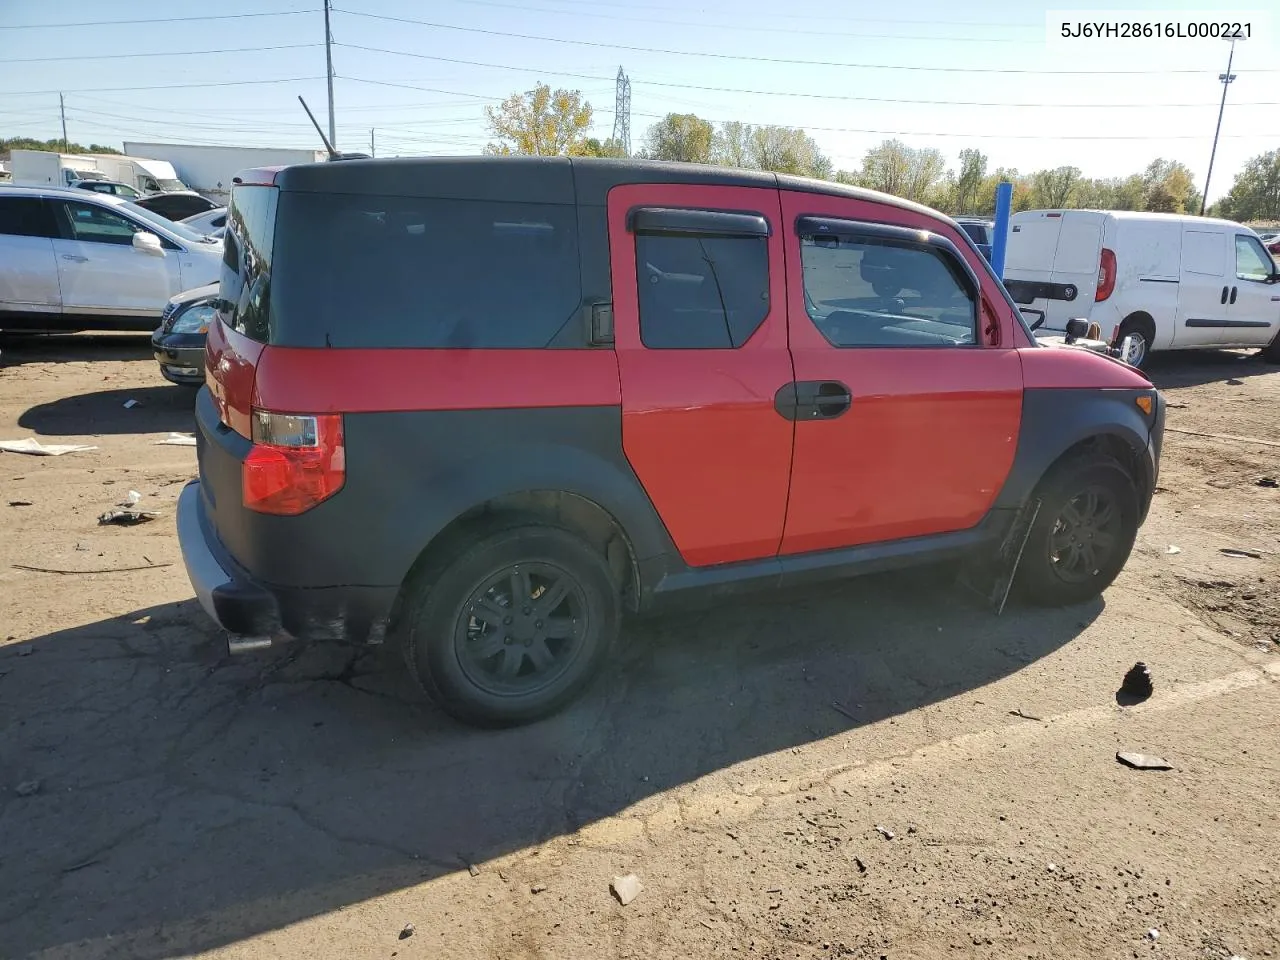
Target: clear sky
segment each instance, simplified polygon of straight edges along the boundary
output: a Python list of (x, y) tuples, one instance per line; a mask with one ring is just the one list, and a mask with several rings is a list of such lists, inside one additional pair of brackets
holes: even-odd
[[(379, 154), (478, 153), (487, 141), (483, 107), (539, 81), (581, 90), (595, 109), (594, 135), (606, 138), (614, 126), (614, 77), (621, 65), (632, 79), (632, 139), (638, 149), (648, 124), (671, 110), (709, 118), (805, 127), (839, 168), (856, 169), (866, 149), (889, 136), (942, 150), (952, 166), (959, 149), (978, 146), (995, 166), (1031, 169), (1071, 163), (1090, 176), (1128, 175), (1158, 156), (1184, 161), (1203, 186), (1228, 50), (1222, 40), (1046, 43), (1046, 10), (1104, 5), (1005, 0), (959, 4), (930, 0), (903, 3), (737, 0), (460, 0), (334, 0), (333, 28), (339, 149), (367, 151), (373, 127)], [(79, 1), (0, 0), (0, 136), (59, 136), (58, 91), (65, 91), (68, 136), (81, 143), (131, 140), (318, 148), (319, 144), (295, 99), (301, 93), (325, 123), (323, 23), (320, 0), (179, 0), (143, 5)], [(1253, 18), (1255, 37), (1238, 45), (1210, 198), (1221, 195), (1248, 157), (1280, 147), (1280, 51), (1262, 3), (1223, 5)], [(1128, 0), (1123, 9), (1194, 10), (1210, 5)], [(131, 24), (82, 25), (131, 18)], [(180, 20), (248, 14), (234, 19)]]

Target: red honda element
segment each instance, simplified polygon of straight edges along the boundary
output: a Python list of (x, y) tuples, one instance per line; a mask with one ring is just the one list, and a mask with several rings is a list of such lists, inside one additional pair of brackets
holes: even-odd
[(1034, 603), (1072, 604), (1099, 594), (1123, 567), (1154, 490), (1164, 402), (1139, 371), (1082, 349), (1039, 347), (984, 259), (951, 219), (904, 200), (832, 183), (704, 166), (555, 158), (439, 158), (326, 163), (243, 173), (232, 191), (217, 319), (208, 332), (207, 387), (198, 394), (199, 477), (182, 492), (177, 527), (197, 598), (239, 650), (288, 638), (402, 644), (410, 671), (449, 713), (476, 723), (518, 723), (547, 715), (575, 697), (609, 655), (623, 616), (699, 593), (716, 597), (945, 559), (1017, 563), (1017, 586)]

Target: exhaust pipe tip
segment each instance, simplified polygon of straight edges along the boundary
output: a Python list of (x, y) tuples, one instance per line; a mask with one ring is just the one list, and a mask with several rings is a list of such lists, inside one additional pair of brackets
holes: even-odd
[(264, 650), (272, 646), (272, 638), (268, 636), (257, 636), (227, 635), (227, 648), (230, 655), (239, 655)]

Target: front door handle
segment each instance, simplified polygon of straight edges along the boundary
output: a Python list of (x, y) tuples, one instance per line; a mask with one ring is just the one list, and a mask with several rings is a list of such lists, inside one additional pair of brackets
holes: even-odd
[(851, 406), (852, 396), (847, 385), (837, 381), (803, 381), (783, 385), (775, 395), (775, 410), (784, 418), (795, 421), (821, 420), (834, 419), (844, 414)]
[(68, 254), (62, 254), (60, 258), (66, 261), (83, 263), (88, 261), (88, 258), (84, 256)]
[(1228, 296), (1229, 290), (1228, 286), (1224, 285), (1221, 292), (1220, 300), (1220, 304), (1226, 304)]
[(1230, 292), (1229, 304), (1234, 304), (1236, 301), (1238, 291), (1236, 286), (1232, 286)]

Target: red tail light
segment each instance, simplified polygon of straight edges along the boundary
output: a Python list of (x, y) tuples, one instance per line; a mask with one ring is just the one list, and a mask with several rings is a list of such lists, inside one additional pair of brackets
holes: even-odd
[(1117, 276), (1117, 269), (1115, 253), (1111, 249), (1103, 247), (1101, 251), (1096, 292), (1095, 297), (1095, 302), (1102, 302), (1108, 299), (1114, 290)]
[(242, 466), (242, 499), (245, 507), (258, 512), (289, 516), (301, 514), (338, 492), (345, 483), (345, 452), (342, 417), (334, 414), (312, 416), (275, 413), (254, 409), (252, 423), (252, 447)]

